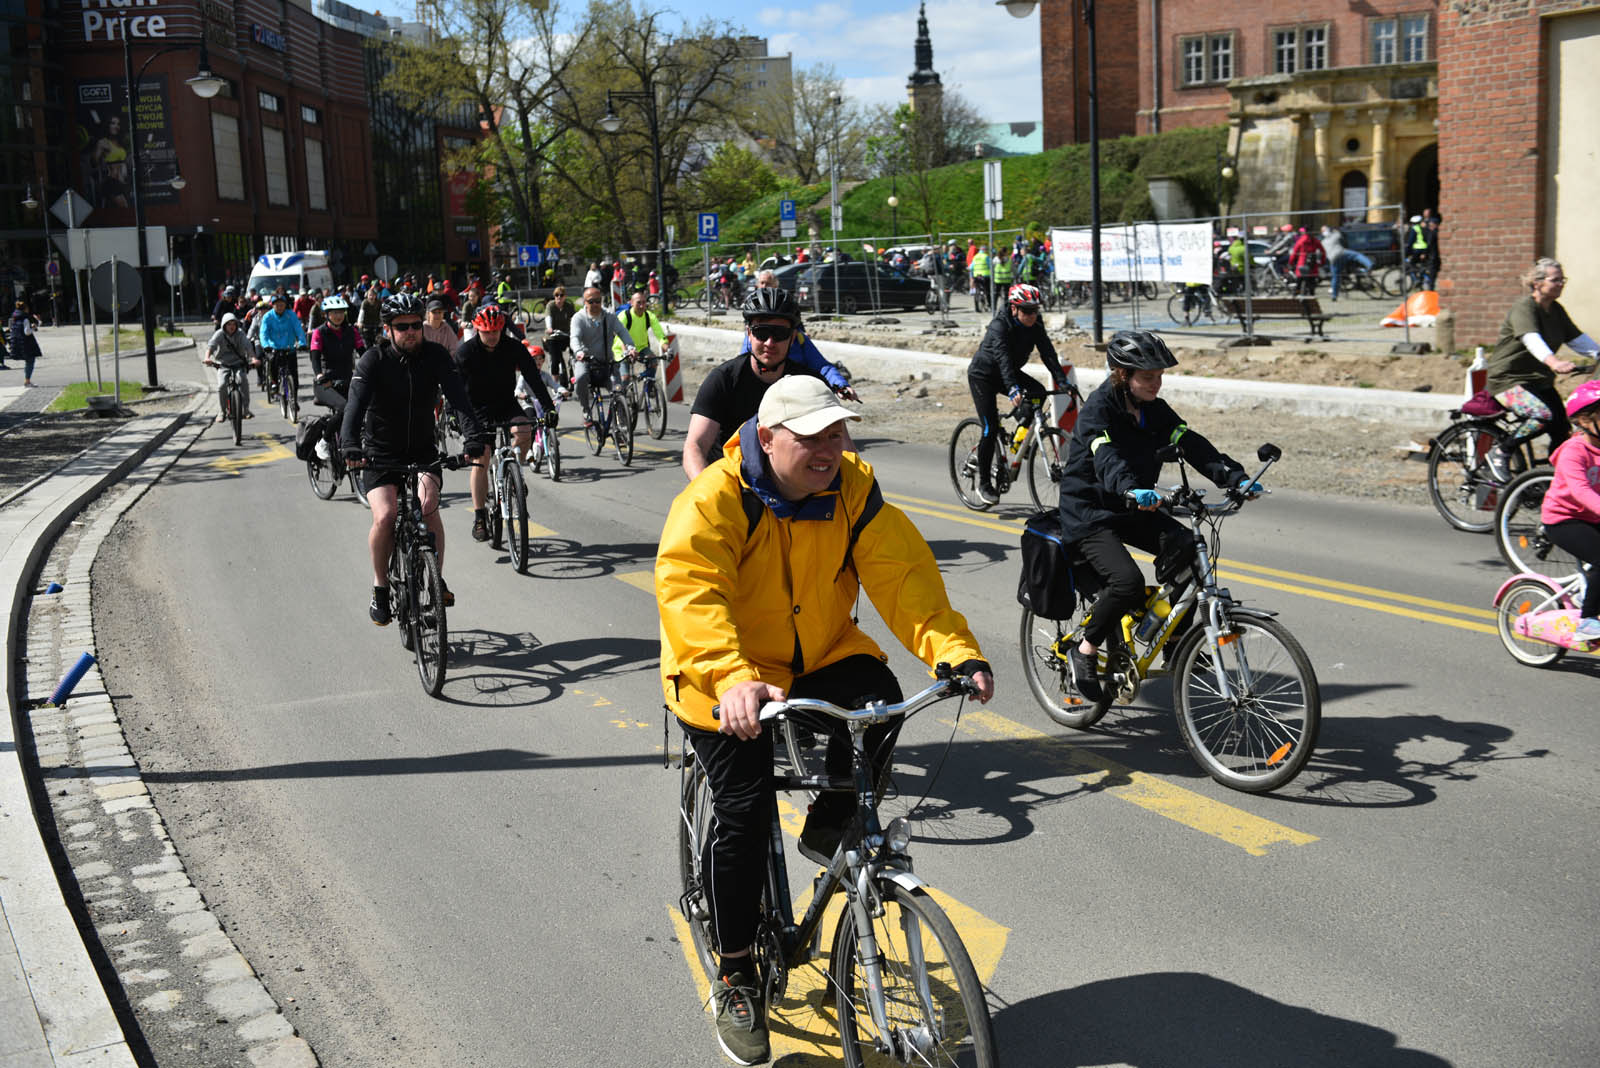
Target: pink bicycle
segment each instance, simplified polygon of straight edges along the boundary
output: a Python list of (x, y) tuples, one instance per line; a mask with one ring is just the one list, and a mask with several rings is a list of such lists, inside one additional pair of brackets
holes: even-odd
[(1600, 641), (1584, 641), (1575, 637), (1580, 605), (1587, 587), (1589, 567), (1585, 565), (1583, 569), (1570, 575), (1556, 578), (1530, 572), (1521, 573), (1509, 579), (1499, 588), (1494, 601), (1499, 636), (1508, 651), (1519, 662), (1530, 666), (1545, 667), (1556, 663), (1570, 650), (1582, 653), (1600, 653)]

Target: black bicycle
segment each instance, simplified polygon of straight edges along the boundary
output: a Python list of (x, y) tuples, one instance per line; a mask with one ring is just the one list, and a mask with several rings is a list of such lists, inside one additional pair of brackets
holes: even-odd
[[(222, 410), (224, 419), (231, 424), (235, 445), (242, 445), (242, 424), (245, 408), (245, 383), (248, 373), (248, 367), (244, 365), (236, 365), (225, 368), (220, 390), (222, 399)], [(219, 366), (216, 361), (208, 359), (204, 362), (209, 366)], [(256, 361), (252, 361), (251, 366), (255, 365)]]
[(282, 416), (292, 424), (298, 421), (299, 407), (297, 393), (297, 349), (267, 349), (271, 359), (273, 388), (272, 400), (279, 404)]
[(343, 382), (330, 381), (314, 385), (315, 404), (331, 409), (331, 414), (316, 417), (307, 431), (315, 440), (310, 453), (305, 459), (309, 484), (317, 498), (328, 500), (334, 496), (341, 481), (347, 479), (351, 490), (362, 503), (366, 503), (365, 485), (357, 470), (346, 465), (338, 442), (339, 426), (346, 387)]
[[(855, 711), (810, 698), (765, 705), (760, 719), (780, 731), (774, 788), (787, 791), (853, 790), (857, 812), (827, 867), (815, 880), (813, 898), (802, 919), (795, 921), (776, 806), (774, 811), (758, 934), (751, 954), (769, 1006), (780, 1004), (791, 971), (819, 960), (824, 916), (836, 893), (846, 898), (833, 937), (826, 979), (833, 996), (845, 1063), (853, 1068), (885, 1058), (896, 1064), (994, 1066), (997, 1056), (984, 990), (956, 928), (911, 868), (911, 822), (903, 816), (881, 826), (871, 763), (865, 748), (865, 729), (951, 698), (977, 693), (974, 683), (940, 663), (935, 684), (897, 705), (875, 702)], [(686, 739), (682, 749), (679, 855), (683, 889), (679, 904), (706, 974), (716, 974), (711, 921), (700, 857), (712, 824), (712, 796), (705, 774)], [(847, 724), (852, 742), (852, 769), (848, 778), (809, 773), (794, 713), (814, 722), (828, 716)]]
[(394, 544), (387, 570), (392, 615), (399, 626), (402, 645), (412, 652), (423, 688), (432, 696), (438, 696), (444, 684), (448, 657), (448, 634), (446, 616), (446, 596), (433, 535), (426, 524), (418, 490), (418, 477), (436, 463), (453, 470), (462, 467), (463, 457), (441, 454), (432, 462), (377, 469), (402, 474)]
[[(585, 411), (585, 437), (594, 455), (599, 455), (609, 439), (618, 459), (625, 467), (631, 464), (634, 443), (633, 426), (637, 418), (628, 399), (628, 386), (626, 382), (616, 386), (598, 385), (591, 379), (589, 404)], [(626, 362), (619, 362), (612, 367), (613, 376), (620, 374), (627, 366)]]

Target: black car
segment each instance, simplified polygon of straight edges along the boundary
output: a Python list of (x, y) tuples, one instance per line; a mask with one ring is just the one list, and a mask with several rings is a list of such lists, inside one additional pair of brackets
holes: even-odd
[(1348, 223), (1340, 227), (1344, 240), (1344, 245), (1347, 250), (1361, 253), (1371, 259), (1375, 273), (1381, 268), (1398, 264), (1400, 260), (1400, 237), (1392, 225), (1384, 223)]
[(822, 310), (853, 314), (862, 308), (929, 309), (933, 297), (929, 279), (900, 273), (880, 264), (850, 262), (842, 265), (828, 264), (810, 267), (800, 276), (795, 295), (803, 310), (815, 307), (819, 301)]

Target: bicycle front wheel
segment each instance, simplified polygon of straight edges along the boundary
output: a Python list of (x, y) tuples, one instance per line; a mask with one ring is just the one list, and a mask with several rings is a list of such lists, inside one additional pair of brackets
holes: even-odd
[(1529, 613), (1559, 606), (1551, 602), (1552, 587), (1545, 581), (1524, 577), (1510, 584), (1495, 604), (1497, 631), (1506, 650), (1519, 662), (1528, 666), (1543, 667), (1554, 664), (1564, 656), (1566, 651), (1563, 647), (1518, 633), (1514, 626), (1519, 617)]
[(609, 423), (612, 445), (618, 460), (625, 466), (631, 465), (633, 454), (632, 409), (624, 396), (613, 395), (609, 410)]
[[(924, 889), (909, 890), (885, 877), (877, 882), (883, 912), (870, 921), (877, 959), (865, 960), (855, 910), (847, 905), (840, 918), (829, 963), (845, 1064), (854, 1068), (879, 1063), (885, 1048), (895, 1063), (992, 1068), (998, 1061), (984, 990), (968, 953), (949, 917)], [(880, 986), (886, 1019), (882, 1026), (872, 1017), (873, 985)]]
[(1029, 689), (1040, 706), (1051, 720), (1063, 726), (1084, 730), (1098, 722), (1112, 705), (1114, 694), (1109, 693), (1099, 701), (1090, 701), (1078, 691), (1065, 653), (1080, 637), (1079, 629), (1070, 622), (1045, 619), (1037, 616), (1031, 610), (1023, 609), (1019, 639), (1021, 656)]
[(1504, 440), (1504, 434), (1479, 424), (1462, 423), (1449, 427), (1435, 440), (1428, 459), (1428, 487), (1430, 498), (1441, 515), (1453, 528), (1469, 532), (1484, 533), (1493, 529), (1495, 490), (1498, 486), (1485, 459), (1488, 449), (1500, 447)]
[(422, 686), (430, 696), (438, 696), (444, 684), (448, 651), (448, 642), (443, 584), (436, 556), (429, 550), (417, 555), (421, 565), (408, 574), (414, 631), (413, 652)]
[(1059, 505), (1059, 485), (1068, 455), (1069, 443), (1066, 433), (1056, 427), (1046, 427), (1034, 441), (1027, 460), (1027, 476), (1030, 494), (1037, 509), (1054, 511)]
[(655, 381), (647, 381), (643, 389), (642, 404), (646, 425), (651, 437), (658, 440), (664, 437), (667, 426), (667, 414), (663, 393)]
[[(968, 418), (959, 422), (952, 436), (949, 448), (949, 471), (953, 487), (959, 498), (970, 510), (985, 511), (992, 507), (978, 492), (979, 477), (978, 472), (977, 448), (982, 436), (981, 424), (977, 418)], [(1001, 448), (997, 440), (996, 445), (997, 452)]]
[(1548, 468), (1523, 473), (1502, 489), (1495, 519), (1495, 534), (1500, 553), (1513, 572), (1532, 572), (1557, 578), (1576, 573), (1581, 565), (1570, 552), (1554, 544), (1547, 536), (1541, 517), (1542, 502), (1554, 476)]
[(229, 414), (234, 441), (236, 446), (242, 445), (243, 398), (242, 391), (235, 389), (230, 393)]
[(352, 492), (363, 505), (368, 505), (365, 483), (361, 472), (357, 470), (347, 470), (347, 478)]
[(689, 925), (696, 954), (706, 975), (716, 976), (718, 964), (715, 954), (709, 899), (701, 867), (704, 845), (709, 835), (713, 817), (711, 790), (704, 772), (689, 749), (685, 755), (685, 759), (678, 826), (678, 847), (682, 893), (679, 900), (680, 910)]
[[(1215, 781), (1238, 791), (1258, 793), (1275, 789), (1295, 778), (1314, 750), (1320, 724), (1320, 691), (1310, 659), (1286, 627), (1271, 617), (1234, 617), (1217, 647), (1213, 647), (1203, 627), (1196, 626), (1183, 641), (1174, 658), (1173, 687), (1180, 735), (1195, 760)], [(1225, 677), (1229, 694), (1223, 692), (1220, 679)]]
[(529, 562), (529, 524), (526, 495), (526, 486), (520, 467), (510, 463), (505, 470), (501, 485), (501, 495), (505, 508), (505, 537), (514, 569), (519, 573), (526, 573)]
[(547, 428), (542, 431), (545, 451), (545, 472), (552, 482), (556, 482), (560, 480), (561, 467), (559, 435), (554, 428)]

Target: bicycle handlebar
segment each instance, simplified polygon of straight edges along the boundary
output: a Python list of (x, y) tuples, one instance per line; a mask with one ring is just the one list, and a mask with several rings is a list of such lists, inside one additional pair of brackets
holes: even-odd
[[(928, 706), (956, 696), (976, 696), (979, 691), (973, 679), (956, 673), (948, 664), (942, 663), (936, 667), (937, 680), (931, 685), (896, 705), (874, 700), (864, 709), (850, 710), (820, 699), (800, 698), (768, 702), (762, 707), (759, 718), (763, 722), (784, 718), (792, 712), (809, 712), (825, 714), (846, 723), (875, 724), (900, 716), (909, 716)], [(713, 718), (720, 719), (720, 704), (712, 708)]]

